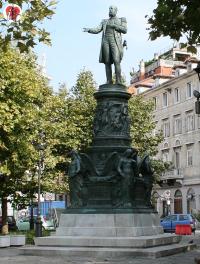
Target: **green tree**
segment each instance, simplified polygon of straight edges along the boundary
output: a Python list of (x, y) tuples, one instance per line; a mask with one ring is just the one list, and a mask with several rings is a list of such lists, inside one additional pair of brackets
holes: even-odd
[(95, 101), (93, 97), (95, 90), (95, 83), (91, 72), (83, 70), (78, 76), (76, 85), (68, 92), (64, 84), (55, 95), (48, 86), (47, 80), (41, 76), (36, 66), (36, 61), (34, 56), (28, 55), (22, 55), (14, 49), (8, 48), (7, 52), (0, 52), (0, 62), (3, 70), (0, 74), (0, 112), (1, 116), (0, 125), (0, 169), (2, 181), (0, 192), (3, 208), (3, 232), (7, 234), (6, 219), (6, 208), (8, 197), (15, 204), (22, 203), (26, 204), (37, 191), (37, 166), (39, 158), (39, 152), (34, 146), (42, 142), (39, 136), (41, 132), (45, 132), (45, 140), (44, 159), (45, 167), (41, 179), (41, 188), (42, 192), (66, 192), (68, 187), (67, 182), (63, 180), (67, 167), (67, 155), (71, 149), (78, 149), (82, 151), (88, 146), (91, 141), (92, 135), (93, 114), (95, 107)]
[(159, 134), (154, 134), (153, 132), (155, 128), (155, 123), (153, 120), (153, 103), (150, 101), (144, 101), (142, 97), (143, 96), (132, 96), (130, 100), (129, 101), (129, 113), (131, 120), (131, 131), (132, 145), (137, 148), (140, 153), (143, 154), (148, 150), (148, 151), (151, 156), (155, 156), (157, 153), (157, 148), (158, 144), (162, 142), (163, 138), (161, 133)]
[(42, 77), (36, 65), (36, 61), (34, 55), (22, 55), (14, 49), (9, 48), (5, 53), (0, 47), (0, 63), (1, 67), (0, 78), (0, 158), (0, 170), (3, 180), (0, 190), (0, 195), (2, 202), (2, 207), (3, 225), (5, 225), (5, 233), (7, 232), (5, 222), (6, 224), (6, 206), (8, 197), (14, 197), (17, 191), (22, 191), (24, 179), (27, 170), (33, 170), (38, 160), (38, 152), (36, 151), (31, 143), (35, 138), (40, 128), (37, 125), (39, 117), (39, 113), (38, 109), (45, 99), (47, 95), (51, 94), (51, 90), (48, 88), (47, 81), (44, 77)]
[(73, 119), (75, 123), (74, 123), (77, 128), (78, 126), (78, 132), (76, 136), (70, 135), (75, 139), (73, 140), (78, 139), (79, 143), (78, 144), (75, 148), (80, 150), (83, 151), (88, 147), (92, 140), (93, 122), (94, 115), (96, 104), (96, 102), (93, 96), (93, 95), (96, 90), (97, 84), (96, 86), (92, 72), (84, 69), (78, 74), (77, 79), (75, 86), (71, 89), (70, 93), (72, 98), (73, 98), (71, 108), (71, 112), (73, 113), (72, 118), (71, 116), (73, 122)]
[(45, 102), (41, 108), (41, 118), (42, 122), (41, 127), (45, 131), (47, 144), (45, 163), (46, 167), (43, 178), (43, 190), (57, 192), (66, 191), (68, 188), (67, 182), (62, 183), (60, 187), (59, 183), (56, 190), (54, 183), (56, 178), (58, 179), (63, 179), (66, 172), (69, 159), (69, 154), (72, 149), (83, 151), (88, 147), (92, 139), (92, 133), (93, 117), (96, 104), (93, 95), (94, 94), (96, 87), (91, 71), (82, 70), (78, 75), (76, 83), (74, 87), (68, 91), (65, 84), (61, 84), (58, 92), (47, 97)]
[[(38, 42), (42, 42), (46, 44), (51, 44), (50, 35), (42, 26), (42, 22), (46, 19), (51, 19), (55, 11), (56, 1), (52, 0), (44, 0), (46, 1), (38, 0), (9, 0), (10, 5), (11, 3), (19, 5), (22, 9), (22, 15), (20, 21), (8, 21), (1, 19), (0, 22), (1, 29), (0, 36), (0, 44), (4, 51), (6, 50), (11, 41), (15, 41), (21, 52), (28, 51), (29, 47), (34, 47)], [(6, 5), (8, 1), (4, 0), (0, 0), (0, 9)]]
[(170, 36), (170, 38), (179, 41), (182, 36), (186, 37), (187, 41), (190, 46), (190, 50), (193, 52), (197, 51), (193, 45), (200, 43), (200, 29), (199, 25), (200, 9), (200, 4), (199, 0), (191, 0), (193, 1), (185, 0), (157, 0), (157, 7), (153, 11), (153, 15), (147, 18), (150, 25), (150, 39), (154, 40), (161, 36)]
[[(138, 149), (140, 157), (141, 155), (142, 157), (145, 153), (149, 153), (150, 157), (155, 157), (158, 152), (158, 146), (163, 140), (163, 136), (161, 131), (155, 134), (153, 132), (156, 126), (156, 124), (153, 118), (153, 109), (154, 105), (152, 101), (144, 101), (142, 96), (132, 96), (129, 102), (129, 113), (131, 120), (131, 129), (130, 133), (132, 140), (132, 146)], [(151, 160), (155, 171), (155, 180), (159, 182), (159, 175), (170, 165), (167, 163), (165, 163), (161, 160), (155, 158)]]

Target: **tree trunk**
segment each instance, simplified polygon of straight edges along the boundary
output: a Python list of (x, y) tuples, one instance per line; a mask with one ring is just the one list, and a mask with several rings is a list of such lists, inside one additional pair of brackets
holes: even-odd
[(8, 230), (7, 214), (7, 199), (8, 198), (4, 197), (2, 199), (2, 235), (7, 235), (9, 233)]

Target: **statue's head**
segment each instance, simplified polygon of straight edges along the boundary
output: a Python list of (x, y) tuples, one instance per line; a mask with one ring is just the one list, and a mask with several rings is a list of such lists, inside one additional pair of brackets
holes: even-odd
[(125, 157), (131, 157), (133, 153), (133, 149), (130, 148), (126, 150), (125, 153)]
[(137, 149), (133, 148), (128, 148), (125, 152), (124, 156), (129, 158), (133, 158), (137, 157), (138, 152)]
[(69, 151), (71, 152), (69, 153), (71, 158), (75, 157), (76, 155), (77, 157), (77, 153), (78, 154), (76, 150), (72, 149), (74, 150)]
[(115, 17), (117, 13), (118, 10), (116, 6), (110, 6), (109, 9), (109, 17)]

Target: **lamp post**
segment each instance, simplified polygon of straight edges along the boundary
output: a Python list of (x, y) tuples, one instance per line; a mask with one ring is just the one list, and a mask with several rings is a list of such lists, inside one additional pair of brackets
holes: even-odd
[(38, 208), (37, 212), (36, 225), (35, 236), (37, 237), (41, 237), (42, 235), (42, 229), (41, 212), (41, 204), (40, 200), (41, 190), (41, 176), (44, 169), (44, 152), (46, 144), (44, 143), (45, 137), (45, 136), (44, 132), (40, 132), (39, 135), (40, 143), (36, 142), (32, 143), (36, 146), (35, 147), (39, 152), (39, 159), (37, 168), (38, 182)]
[[(196, 114), (200, 115), (200, 92), (196, 90), (195, 91), (194, 89), (193, 94), (197, 99), (197, 101), (195, 103), (195, 110)], [(200, 83), (200, 62), (198, 62), (197, 67), (194, 69), (198, 76), (199, 81)]]

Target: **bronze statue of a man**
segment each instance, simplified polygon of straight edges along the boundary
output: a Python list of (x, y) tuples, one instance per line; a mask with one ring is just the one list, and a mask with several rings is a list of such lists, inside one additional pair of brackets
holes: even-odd
[(105, 65), (107, 81), (108, 84), (112, 83), (112, 64), (114, 63), (115, 68), (116, 82), (120, 84), (122, 82), (121, 77), (121, 68), (120, 63), (122, 59), (123, 55), (123, 47), (121, 33), (126, 34), (127, 32), (127, 25), (126, 18), (122, 17), (123, 18), (118, 18), (116, 17), (117, 11), (117, 7), (113, 6), (109, 6), (109, 19), (103, 19), (99, 27), (95, 28), (84, 28), (83, 31), (86, 32), (94, 34), (101, 33), (99, 32), (103, 31), (102, 36), (102, 40), (99, 61), (100, 63), (104, 63)]

